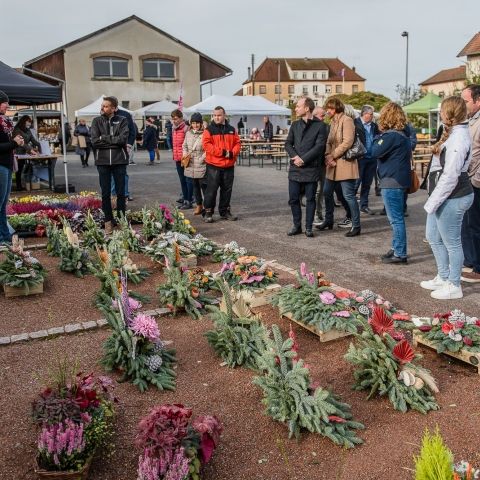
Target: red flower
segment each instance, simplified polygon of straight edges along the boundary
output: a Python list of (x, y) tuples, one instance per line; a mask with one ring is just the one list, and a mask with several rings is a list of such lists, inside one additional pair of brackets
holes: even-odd
[(345, 419), (334, 415), (330, 415), (328, 418), (328, 419), (330, 422), (341, 423), (346, 423), (347, 421)]
[(475, 325), (480, 327), (480, 319), (478, 319), (477, 321), (476, 319)]
[(45, 225), (41, 224), (36, 225), (35, 234), (38, 237), (43, 237), (45, 234), (46, 229)]
[(415, 354), (412, 348), (407, 340), (403, 340), (394, 347), (392, 352), (394, 356), (401, 364), (409, 363), (414, 358)]
[(410, 319), (410, 315), (406, 313), (402, 313), (398, 312), (392, 314), (392, 318), (393, 320), (404, 321), (409, 321)]
[(373, 313), (371, 317), (368, 321), (372, 328), (375, 333), (381, 336), (385, 333), (391, 334), (394, 330), (394, 325), (393, 321), (387, 314), (383, 308), (377, 306), (373, 308)]
[(455, 328), (454, 327), (449, 321), (445, 321), (442, 325), (441, 327), (442, 331), (445, 335), (448, 335), (451, 330)]
[(428, 325), (422, 325), (424, 326), (420, 326), (419, 329), (422, 332), (427, 332), (431, 330), (432, 328), (432, 326)]
[(335, 293), (337, 297), (337, 298), (342, 299), (350, 298), (351, 296), (351, 295), (348, 291), (344, 290), (338, 290), (340, 291), (336, 291)]
[(434, 318), (444, 319), (446, 320), (451, 316), (451, 312), (446, 312), (448, 313), (438, 314), (434, 314)]
[(399, 341), (404, 340), (405, 338), (405, 334), (402, 332), (398, 331), (394, 331), (390, 334), (394, 340)]
[(464, 338), (463, 336), (463, 341), (465, 345), (470, 346), (474, 345), (473, 344), (473, 341), (470, 337), (466, 336)]

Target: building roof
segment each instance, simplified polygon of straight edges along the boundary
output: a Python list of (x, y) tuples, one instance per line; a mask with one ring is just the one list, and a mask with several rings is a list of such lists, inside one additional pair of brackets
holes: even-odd
[(466, 65), (462, 65), (457, 67), (442, 70), (436, 74), (422, 82), (419, 83), (419, 85), (429, 85), (436, 84), (453, 82), (466, 80)]
[[(278, 82), (278, 66), (280, 62), (280, 82), (288, 82), (292, 80), (289, 73), (288, 66), (292, 70), (299, 70), (303, 71), (314, 70), (329, 70), (329, 81), (343, 81), (341, 74), (343, 68), (345, 71), (344, 81), (363, 81), (366, 79), (357, 74), (355, 69), (348, 66), (337, 58), (267, 58), (255, 69), (255, 82)], [(243, 84), (249, 83), (251, 79), (247, 79)]]
[(194, 52), (204, 59), (212, 63), (221, 69), (225, 71), (225, 74), (231, 74), (232, 70), (208, 56), (197, 50), (185, 43), (153, 25), (147, 22), (141, 18), (135, 15), (132, 15), (128, 17), (89, 34), (79, 38), (25, 62), (24, 65), (29, 65), (60, 51), (93, 37), (122, 25), (130, 21), (135, 20), (153, 30)]
[(477, 32), (473, 37), (459, 53), (457, 56), (458, 57), (468, 56), (473, 55), (479, 55), (480, 53), (480, 32)]
[(232, 95), (236, 96), (243, 96), (243, 88), (240, 88), (240, 89)]

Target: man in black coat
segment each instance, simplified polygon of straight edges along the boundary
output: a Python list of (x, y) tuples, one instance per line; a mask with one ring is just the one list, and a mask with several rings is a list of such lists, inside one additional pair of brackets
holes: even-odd
[(376, 173), (377, 161), (372, 156), (372, 147), (374, 138), (379, 134), (378, 125), (373, 122), (374, 116), (374, 108), (369, 105), (364, 105), (361, 110), (360, 117), (354, 120), (356, 133), (367, 151), (365, 155), (358, 160), (359, 170), (360, 177), (357, 181), (356, 190), (361, 186), (360, 195), (360, 211), (366, 214), (374, 215), (375, 214), (369, 207), (369, 192)]
[(315, 198), (317, 187), (317, 183), (320, 177), (320, 166), (324, 159), (327, 137), (327, 126), (312, 115), (315, 105), (312, 99), (305, 97), (299, 100), (295, 108), (296, 115), (299, 119), (292, 123), (285, 145), (286, 151), (290, 158), (289, 183), (289, 203), (291, 207), (293, 219), (293, 228), (287, 233), (290, 236), (302, 233), (301, 223), (302, 217), (300, 198), (303, 189), (306, 199), (305, 233), (307, 237), (313, 237), (312, 225), (314, 219), (316, 204)]

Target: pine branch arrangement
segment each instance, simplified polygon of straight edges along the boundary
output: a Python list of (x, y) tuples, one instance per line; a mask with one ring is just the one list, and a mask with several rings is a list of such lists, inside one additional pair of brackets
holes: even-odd
[(94, 249), (98, 246), (104, 245), (106, 241), (106, 237), (104, 232), (99, 226), (92, 215), (90, 211), (86, 215), (84, 226), (84, 230), (82, 236), (82, 245), (87, 248)]
[(356, 343), (351, 343), (345, 358), (355, 366), (354, 376), (355, 380), (354, 389), (359, 390), (369, 390), (368, 400), (375, 395), (387, 396), (395, 409), (405, 413), (410, 408), (425, 414), (431, 410), (439, 409), (433, 394), (439, 392), (435, 382), (427, 370), (419, 366), (416, 362), (422, 356), (415, 353), (401, 333), (395, 331), (393, 321), (381, 307), (376, 307), (368, 323), (365, 323), (363, 332), (356, 335)]
[[(186, 219), (183, 213), (176, 208), (170, 213), (174, 220), (173, 224), (171, 227), (172, 230), (176, 232), (185, 234), (190, 235), (194, 234), (196, 232), (195, 228), (191, 225), (190, 220)], [(162, 208), (162, 206), (159, 207)]]
[(44, 223), (46, 228), (47, 241), (47, 245), (46, 249), (49, 256), (53, 256), (57, 257), (60, 256), (61, 246), (61, 239), (63, 234), (62, 230), (58, 228), (57, 224), (51, 221), (45, 219)]
[(250, 289), (262, 289), (276, 281), (276, 274), (269, 265), (269, 263), (262, 259), (255, 256), (243, 256), (238, 258), (230, 263), (224, 263), (218, 275), (222, 278), (235, 290)]
[(214, 251), (212, 257), (212, 261), (217, 262), (228, 263), (235, 262), (238, 258), (242, 256), (246, 256), (248, 252), (246, 248), (240, 247), (236, 241), (231, 241), (230, 243), (226, 244), (222, 247)]
[(265, 344), (268, 337), (267, 331), (257, 316), (252, 315), (242, 298), (233, 305), (229, 287), (224, 281), (219, 279), (217, 284), (222, 293), (225, 306), (225, 311), (215, 306), (208, 307), (214, 324), (214, 329), (205, 333), (206, 338), (216, 353), (231, 368), (238, 366), (244, 366), (258, 371), (257, 358), (265, 348)]
[(290, 313), (294, 319), (306, 325), (315, 327), (318, 331), (327, 332), (334, 329), (352, 333), (356, 333), (361, 323), (361, 316), (356, 309), (352, 307), (349, 295), (341, 295), (340, 292), (335, 292), (324, 284), (326, 283), (320, 271), (316, 276), (313, 272), (307, 273), (306, 267), (303, 262), (297, 275), (298, 285), (282, 288), (273, 298), (272, 304), (278, 306), (281, 314)]
[(119, 370), (123, 372), (123, 380), (129, 380), (143, 392), (147, 389), (150, 384), (161, 390), (174, 390), (176, 374), (174, 367), (176, 363), (175, 350), (167, 349), (160, 338), (160, 334), (156, 320), (152, 317), (140, 314), (135, 315), (132, 311), (125, 277), (122, 278), (120, 289), (116, 291), (116, 310), (112, 307), (102, 309), (113, 332), (104, 345), (104, 355), (101, 362), (107, 371)]
[(458, 352), (463, 349), (470, 352), (475, 353), (480, 352), (480, 320), (476, 317), (471, 317), (466, 315), (461, 311), (457, 309), (445, 314), (439, 314), (435, 315), (430, 324), (420, 328), (420, 335), (430, 342), (435, 346), (438, 353), (448, 352)]
[(165, 205), (161, 205), (158, 207), (154, 207), (148, 210), (145, 206), (142, 210), (142, 221), (143, 225), (141, 230), (142, 234), (146, 240), (151, 240), (163, 232), (171, 230), (174, 222), (174, 219), (169, 209)]
[(362, 429), (363, 425), (352, 420), (352, 415), (348, 404), (340, 402), (337, 397), (330, 392), (320, 387), (315, 388), (311, 387), (310, 372), (303, 360), (298, 358), (296, 342), (292, 330), (288, 339), (283, 339), (278, 325), (272, 325), (273, 338), (268, 339), (267, 346), (258, 360), (259, 367), (264, 371), (264, 375), (255, 377), (253, 383), (263, 389), (264, 397), (262, 401), (265, 405), (267, 414), (276, 420), (288, 425), (289, 437), (299, 437), (302, 429), (325, 436), (337, 444), (350, 448), (363, 442), (357, 435), (356, 430)]
[(125, 216), (121, 215), (118, 221), (120, 228), (120, 236), (127, 250), (138, 253), (142, 252), (142, 244), (140, 234), (135, 231), (128, 220)]
[(69, 272), (78, 277), (83, 277), (88, 272), (90, 263), (88, 253), (85, 249), (80, 246), (78, 235), (73, 233), (71, 228), (65, 220), (63, 230), (64, 235), (60, 236), (60, 252), (61, 262), (59, 267), (61, 271)]

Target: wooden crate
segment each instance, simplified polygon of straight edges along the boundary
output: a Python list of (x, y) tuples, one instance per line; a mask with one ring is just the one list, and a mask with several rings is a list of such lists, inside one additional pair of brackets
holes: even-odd
[(293, 314), (289, 312), (283, 314), (283, 316), (294, 322), (303, 328), (308, 330), (318, 336), (321, 343), (323, 343), (335, 340), (349, 336), (353, 335), (348, 332), (344, 332), (333, 329), (327, 332), (322, 331), (313, 326), (305, 324), (293, 318)]
[[(441, 353), (457, 359), (463, 362), (476, 367), (479, 375), (480, 375), (480, 353), (470, 352), (464, 349), (463, 349), (458, 352), (454, 352), (446, 351)], [(423, 337), (418, 331), (413, 331), (413, 343), (416, 347), (418, 344), (426, 346), (436, 350), (436, 348), (433, 343)]]
[(15, 287), (4, 285), (5, 298), (8, 298), (21, 296), (25, 296), (43, 293), (43, 281), (33, 287), (28, 288), (30, 289), (19, 287)]
[(180, 261), (180, 265), (183, 267), (188, 268), (196, 267), (197, 265), (197, 256), (193, 254), (190, 254), (184, 257), (181, 257)]
[(250, 308), (260, 307), (271, 303), (273, 295), (281, 289), (281, 285), (277, 284), (271, 284), (266, 287), (262, 289), (241, 290), (237, 293), (238, 297), (242, 296)]

